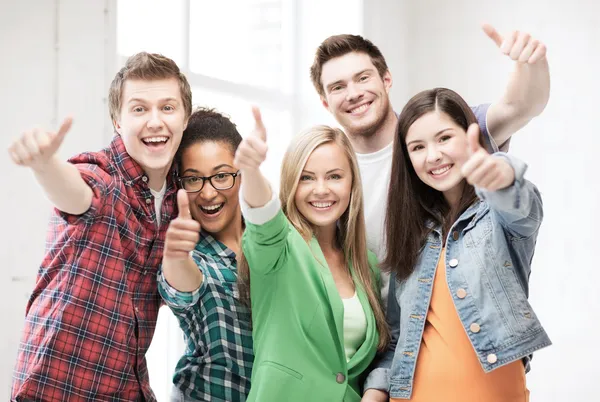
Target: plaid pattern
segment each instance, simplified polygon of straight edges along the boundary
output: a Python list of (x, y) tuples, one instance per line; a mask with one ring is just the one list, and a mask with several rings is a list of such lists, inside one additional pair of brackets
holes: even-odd
[(235, 254), (224, 245), (203, 231), (200, 240), (193, 253), (193, 257), (203, 274), (204, 279), (199, 289), (193, 292), (179, 292), (167, 283), (162, 272), (158, 274), (159, 292), (178, 319), (184, 334), (187, 349), (176, 366), (173, 382), (186, 398), (202, 401), (231, 402), (245, 401), (250, 389), (250, 381), (253, 359), (251, 320), (249, 310), (239, 303), (236, 283), (237, 273)]
[(162, 208), (162, 223), (160, 229), (156, 229), (154, 201), (142, 169), (127, 153), (120, 137), (116, 136), (108, 148), (96, 153), (83, 153), (71, 159), (94, 193), (91, 208), (80, 216), (69, 215), (55, 209), (50, 222), (46, 245), (46, 253), (38, 273), (36, 285), (27, 306), (25, 325), (13, 378), (12, 400), (61, 401), (119, 401), (156, 400), (149, 383), (145, 354), (151, 342), (161, 301), (156, 284), (156, 275), (161, 260), (166, 229), (176, 207), (174, 173), (170, 175)]

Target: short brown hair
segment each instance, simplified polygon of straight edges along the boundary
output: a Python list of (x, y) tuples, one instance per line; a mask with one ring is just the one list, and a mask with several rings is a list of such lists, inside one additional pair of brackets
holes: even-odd
[(131, 79), (151, 80), (172, 78), (176, 78), (179, 82), (182, 100), (185, 112), (186, 119), (192, 114), (192, 98), (190, 85), (187, 79), (173, 60), (162, 55), (154, 53), (140, 52), (129, 57), (124, 66), (116, 75), (111, 84), (109, 91), (109, 109), (111, 120), (116, 121), (120, 115), (123, 86), (126, 80)]
[(387, 64), (379, 48), (370, 41), (358, 35), (343, 34), (331, 36), (323, 41), (317, 49), (313, 63), (310, 69), (311, 80), (319, 95), (325, 96), (325, 92), (321, 80), (322, 68), (325, 63), (334, 58), (340, 57), (352, 52), (364, 53), (368, 55), (382, 79), (388, 68)]

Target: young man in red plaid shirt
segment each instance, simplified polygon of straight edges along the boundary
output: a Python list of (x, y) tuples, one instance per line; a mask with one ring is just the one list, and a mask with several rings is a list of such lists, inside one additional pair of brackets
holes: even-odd
[(114, 78), (109, 92), (110, 112), (117, 135), (105, 150), (77, 155), (65, 163), (55, 153), (72, 124), (67, 118), (56, 133), (38, 129), (26, 132), (8, 148), (11, 158), (18, 165), (29, 167), (55, 207), (49, 228), (45, 256), (39, 270), (36, 285), (28, 304), (24, 331), (20, 345), (12, 386), (12, 401), (156, 401), (150, 386), (145, 356), (153, 335), (160, 303), (156, 279), (157, 269), (161, 261), (166, 230), (171, 219), (176, 213), (176, 178), (172, 163), (191, 112), (191, 91), (188, 81), (173, 61), (158, 54), (139, 53), (131, 57)]

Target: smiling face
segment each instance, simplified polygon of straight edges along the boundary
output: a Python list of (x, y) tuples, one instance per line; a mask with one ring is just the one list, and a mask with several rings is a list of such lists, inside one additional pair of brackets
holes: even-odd
[[(194, 193), (188, 193), (190, 204), (190, 211), (194, 219), (200, 223), (203, 229), (212, 234), (216, 235), (229, 229), (234, 225), (241, 225), (241, 213), (238, 196), (241, 176), (237, 176), (233, 187), (225, 190), (216, 190), (207, 179), (201, 191)], [(230, 145), (223, 142), (205, 141), (190, 145), (181, 155), (180, 177), (198, 176), (207, 177), (221, 173), (236, 173), (237, 171), (233, 164), (234, 155)], [(217, 176), (212, 180), (218, 187), (224, 176)]]
[(391, 75), (388, 71), (381, 77), (368, 54), (352, 52), (339, 57), (334, 58), (326, 62), (322, 68), (321, 81), (323, 85), (325, 95), (322, 99), (323, 105), (332, 113), (334, 117), (349, 135), (354, 136), (358, 135), (369, 136), (374, 134), (384, 123), (391, 109), (389, 98), (389, 93), (392, 83)]
[(181, 140), (187, 122), (185, 110), (182, 100), (179, 82), (174, 78), (168, 79), (150, 80), (129, 79), (124, 82), (122, 96), (122, 105), (118, 119), (114, 123), (116, 131), (120, 134), (128, 154), (137, 161), (149, 177), (151, 188), (153, 183), (157, 184), (161, 188)]
[(342, 148), (334, 142), (329, 142), (317, 147), (310, 155), (301, 173), (294, 199), (298, 211), (315, 227), (327, 229), (335, 228), (338, 220), (348, 208), (350, 202), (353, 178), (350, 163)]
[(429, 186), (443, 193), (447, 200), (454, 200), (459, 199), (464, 183), (461, 168), (468, 158), (467, 138), (465, 130), (455, 122), (445, 113), (436, 110), (428, 113), (417, 119), (409, 128), (405, 140), (410, 160), (419, 179)]

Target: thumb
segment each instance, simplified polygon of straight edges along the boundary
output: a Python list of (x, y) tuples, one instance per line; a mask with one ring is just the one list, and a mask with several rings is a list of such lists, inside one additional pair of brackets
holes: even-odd
[(266, 131), (266, 129), (262, 120), (262, 116), (261, 115), (260, 110), (257, 106), (253, 106), (252, 108), (252, 112), (254, 117), (255, 122), (255, 126), (253, 134), (258, 137), (262, 140), (266, 142), (267, 138)]
[(189, 207), (189, 199), (187, 194), (185, 190), (181, 189), (177, 191), (177, 200), (178, 208), (179, 214), (178, 212), (178, 217), (183, 218), (190, 219), (191, 215)]
[(470, 155), (471, 155), (479, 151), (482, 147), (479, 141), (480, 137), (478, 124), (473, 123), (468, 127), (467, 134), (468, 150)]
[(68, 117), (63, 120), (63, 121), (59, 129), (54, 136), (55, 140), (63, 141), (62, 140), (69, 131), (72, 125), (73, 120), (72, 117)]
[(496, 30), (492, 25), (485, 23), (482, 26), (482, 28), (485, 33), (489, 38), (493, 40), (498, 47), (501, 47), (503, 42), (503, 38)]

